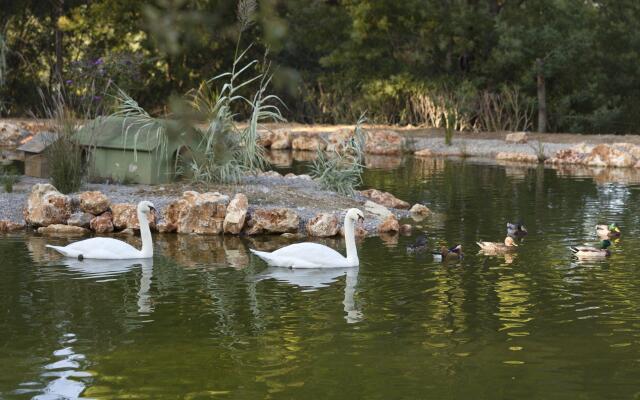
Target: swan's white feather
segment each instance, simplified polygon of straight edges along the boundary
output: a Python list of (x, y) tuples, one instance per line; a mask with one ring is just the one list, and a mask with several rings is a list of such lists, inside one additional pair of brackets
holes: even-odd
[(287, 267), (292, 268), (337, 268), (352, 267), (343, 255), (331, 248), (317, 243), (303, 242), (305, 243), (298, 243), (287, 246), (270, 253), (258, 251), (252, 249), (251, 251), (266, 262), (271, 266)]
[(68, 257), (77, 257), (81, 255), (85, 258), (90, 259), (130, 259), (143, 258), (140, 251), (127, 243), (111, 238), (96, 237), (72, 243), (66, 246), (56, 246), (48, 245), (46, 246), (53, 249)]

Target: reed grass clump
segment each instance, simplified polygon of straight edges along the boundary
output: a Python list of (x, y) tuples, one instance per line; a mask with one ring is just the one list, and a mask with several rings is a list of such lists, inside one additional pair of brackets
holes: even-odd
[(335, 191), (344, 195), (353, 195), (356, 189), (362, 182), (365, 140), (365, 134), (362, 127), (365, 121), (364, 115), (358, 119), (353, 136), (347, 139), (344, 144), (341, 151), (334, 150), (326, 153), (318, 148), (316, 157), (311, 166), (311, 176), (318, 181), (323, 188)]

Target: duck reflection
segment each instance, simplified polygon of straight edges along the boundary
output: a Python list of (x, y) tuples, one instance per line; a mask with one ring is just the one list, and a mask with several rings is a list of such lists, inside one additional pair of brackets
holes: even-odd
[(359, 267), (351, 268), (302, 269), (292, 269), (276, 267), (270, 267), (256, 276), (256, 281), (268, 280), (271, 279), (291, 285), (296, 286), (304, 290), (312, 291), (331, 286), (336, 281), (342, 276), (346, 276), (343, 305), (347, 323), (356, 323), (362, 320), (363, 314), (358, 308), (355, 302), (355, 295), (359, 271)]

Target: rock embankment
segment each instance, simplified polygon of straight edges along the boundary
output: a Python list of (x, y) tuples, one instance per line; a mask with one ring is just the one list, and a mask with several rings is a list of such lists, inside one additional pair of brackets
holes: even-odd
[[(130, 233), (139, 229), (136, 202), (148, 198), (156, 203), (158, 213), (150, 218), (150, 229), (162, 233), (209, 235), (253, 235), (270, 234), (321, 237), (333, 237), (341, 234), (345, 207), (336, 206), (335, 192), (332, 209), (338, 208), (342, 211), (329, 212), (301, 207), (266, 204), (257, 197), (256, 193), (268, 192), (267, 187), (261, 188), (255, 181), (251, 187), (258, 186), (252, 195), (258, 203), (251, 205), (250, 197), (244, 193), (225, 194), (218, 192), (183, 191), (180, 196), (165, 196), (161, 198), (143, 195), (131, 196), (124, 203), (116, 190), (114, 198), (98, 190), (87, 191), (71, 195), (62, 194), (48, 183), (37, 183), (32, 186), (23, 209), (24, 224), (16, 223), (15, 219), (0, 215), (0, 232), (14, 231), (29, 227), (44, 235), (84, 235), (92, 232), (97, 234)], [(357, 228), (358, 235), (409, 232), (410, 228), (400, 224), (399, 219), (413, 214), (425, 216), (430, 212), (424, 205), (416, 204), (409, 213), (410, 204), (386, 192), (371, 189), (360, 192), (351, 201), (353, 206), (360, 206), (366, 212), (366, 224)], [(293, 182), (288, 195), (293, 198), (296, 193), (295, 184), (308, 186), (316, 183), (303, 178), (296, 179), (265, 175), (254, 179), (280, 180)]]

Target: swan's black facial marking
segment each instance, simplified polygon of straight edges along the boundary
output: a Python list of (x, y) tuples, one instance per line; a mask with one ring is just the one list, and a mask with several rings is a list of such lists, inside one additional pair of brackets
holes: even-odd
[(78, 257), (77, 257), (79, 261), (83, 261), (84, 257), (82, 254), (79, 254)]

